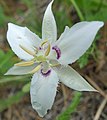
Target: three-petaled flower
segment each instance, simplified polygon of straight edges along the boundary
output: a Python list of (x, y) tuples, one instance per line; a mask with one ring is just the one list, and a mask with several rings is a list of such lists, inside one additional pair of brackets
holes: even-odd
[(57, 41), (57, 29), (56, 24), (51, 8), (53, 1), (54, 0), (52, 0), (48, 6), (45, 13), (43, 20), (42, 29), (42, 39), (41, 39), (35, 34), (31, 32), (28, 28), (15, 25), (11, 23), (8, 24), (8, 27), (7, 38), (10, 45), (15, 54), (21, 59), (23, 60), (23, 61), (14, 65), (6, 74), (7, 75), (19, 75), (30, 74), (34, 74), (31, 81), (30, 93), (31, 97), (31, 102), (33, 107), (38, 113), (42, 118), (46, 113), (49, 108), (50, 110), (52, 106), (55, 98), (58, 85), (60, 81), (70, 88), (80, 91), (96, 91), (89, 83), (72, 68), (67, 64), (69, 64), (74, 62), (82, 56), (92, 43), (99, 29), (103, 26), (103, 22), (96, 21), (90, 22), (80, 22), (73, 26), (72, 28), (66, 27), (60, 38)]

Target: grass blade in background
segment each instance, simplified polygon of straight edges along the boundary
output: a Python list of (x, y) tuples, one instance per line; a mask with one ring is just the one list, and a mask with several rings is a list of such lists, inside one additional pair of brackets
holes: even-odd
[(77, 4), (75, 0), (70, 0), (73, 5), (75, 8), (79, 17), (81, 21), (84, 21), (85, 20), (83, 15)]
[(0, 84), (3, 84), (9, 82), (14, 82), (12, 81), (17, 82), (15, 81), (21, 82), (26, 81), (27, 83), (28, 79), (29, 81), (28, 76), (11, 76), (13, 77), (8, 76), (10, 77), (5, 77), (0, 79)]
[(23, 91), (20, 91), (18, 92), (14, 95), (8, 98), (9, 99), (4, 99), (0, 100), (0, 112), (1, 112), (12, 105), (19, 102), (21, 99), (25, 94)]
[(80, 99), (82, 94), (81, 92), (75, 92), (75, 94), (72, 101), (70, 106), (63, 112), (58, 116), (56, 120), (70, 120), (71, 114), (76, 111), (76, 109), (79, 103), (80, 103)]
[(12, 96), (8, 97), (10, 98), (5, 99), (1, 99), (0, 102), (0, 112), (1, 112), (12, 105), (19, 102), (24, 95), (29, 92), (30, 88), (30, 82), (26, 84), (25, 84), (22, 89), (22, 90), (17, 92), (17, 93)]

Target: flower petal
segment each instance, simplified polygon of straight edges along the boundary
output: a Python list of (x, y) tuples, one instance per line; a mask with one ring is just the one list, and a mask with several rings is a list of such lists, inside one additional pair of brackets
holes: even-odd
[(35, 65), (20, 67), (22, 66), (18, 67), (20, 66), (15, 66), (15, 65), (7, 71), (8, 72), (4, 74), (7, 75), (23, 75), (27, 74), (34, 69), (37, 65), (38, 64), (33, 64)]
[(25, 60), (29, 60), (33, 58), (33, 56), (24, 51), (20, 46), (20, 45), (33, 52), (34, 52), (34, 47), (38, 46), (38, 45), (40, 42), (40, 38), (32, 32), (27, 28), (25, 27), (21, 27), (11, 23), (9, 23), (8, 26), (7, 39), (12, 49), (18, 57)]
[(79, 59), (80, 55), (81, 57), (91, 45), (98, 31), (103, 25), (105, 23), (101, 22), (95, 21), (93, 22), (82, 22), (78, 23), (71, 28), (66, 30), (65, 28), (65, 30), (61, 37), (59, 39), (55, 44), (60, 48), (61, 52), (61, 56), (59, 60), (60, 63), (65, 64), (69, 64), (74, 62), (78, 59)]
[(51, 43), (55, 41), (56, 41), (57, 37), (57, 31), (56, 22), (53, 14), (51, 8), (52, 4), (54, 0), (52, 0), (48, 6), (44, 15), (42, 27), (42, 39), (45, 40), (49, 40), (50, 42)]
[(30, 91), (31, 99), (32, 107), (38, 112), (39, 116), (43, 117), (47, 112), (48, 109), (51, 109), (52, 106), (56, 95), (57, 87), (58, 83), (58, 79), (57, 74), (53, 71), (51, 71), (51, 74), (49, 76), (45, 77), (41, 74), (39, 73), (34, 74), (34, 75), (31, 82), (31, 87)]
[(70, 88), (71, 88), (78, 91), (98, 91), (94, 89), (84, 78), (77, 73), (74, 69), (69, 66), (65, 67), (66, 66), (60, 66), (56, 68), (55, 69), (55, 70), (57, 73), (60, 79), (60, 81)]
[(66, 26), (64, 31), (61, 35), (59, 39), (61, 39), (62, 40), (69, 31), (71, 29), (67, 26)]

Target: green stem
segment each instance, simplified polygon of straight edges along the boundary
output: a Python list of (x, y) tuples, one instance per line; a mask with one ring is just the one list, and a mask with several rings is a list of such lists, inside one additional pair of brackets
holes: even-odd
[(81, 21), (84, 21), (85, 19), (82, 13), (77, 4), (75, 0), (70, 0), (75, 8), (79, 17)]
[(56, 120), (69, 120), (71, 116), (72, 113), (75, 112), (76, 109), (80, 101), (80, 100), (82, 93), (80, 92), (75, 92), (75, 94), (71, 104), (65, 111), (58, 116)]

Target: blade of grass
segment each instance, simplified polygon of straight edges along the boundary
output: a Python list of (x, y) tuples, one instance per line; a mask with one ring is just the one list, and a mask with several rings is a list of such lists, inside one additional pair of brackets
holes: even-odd
[(80, 92), (75, 92), (74, 97), (70, 106), (62, 113), (55, 119), (58, 120), (70, 120), (71, 115), (74, 111), (75, 113), (75, 111), (77, 107), (80, 102), (80, 100), (82, 93)]
[(7, 77), (0, 79), (0, 84), (1, 84), (14, 81), (28, 81), (28, 79), (29, 81), (28, 76), (17, 76), (13, 77)]
[(3, 67), (7, 62), (8, 64), (8, 62), (13, 56), (14, 55), (12, 51), (8, 51), (8, 53), (6, 53), (2, 59), (0, 61), (0, 68), (4, 68)]
[(24, 95), (29, 92), (30, 88), (30, 82), (28, 83), (23, 86), (21, 91), (18, 91), (15, 95), (8, 97), (10, 98), (5, 99), (1, 99), (0, 102), (0, 112), (1, 112), (12, 105), (19, 102)]
[(8, 99), (4, 99), (0, 100), (0, 112), (1, 112), (12, 105), (13, 104), (18, 103), (20, 100), (25, 94), (23, 91), (21, 91), (17, 92), (14, 96), (9, 97)]
[(79, 17), (81, 21), (84, 21), (85, 19), (82, 13), (77, 4), (75, 0), (70, 0), (72, 4), (75, 8)]

